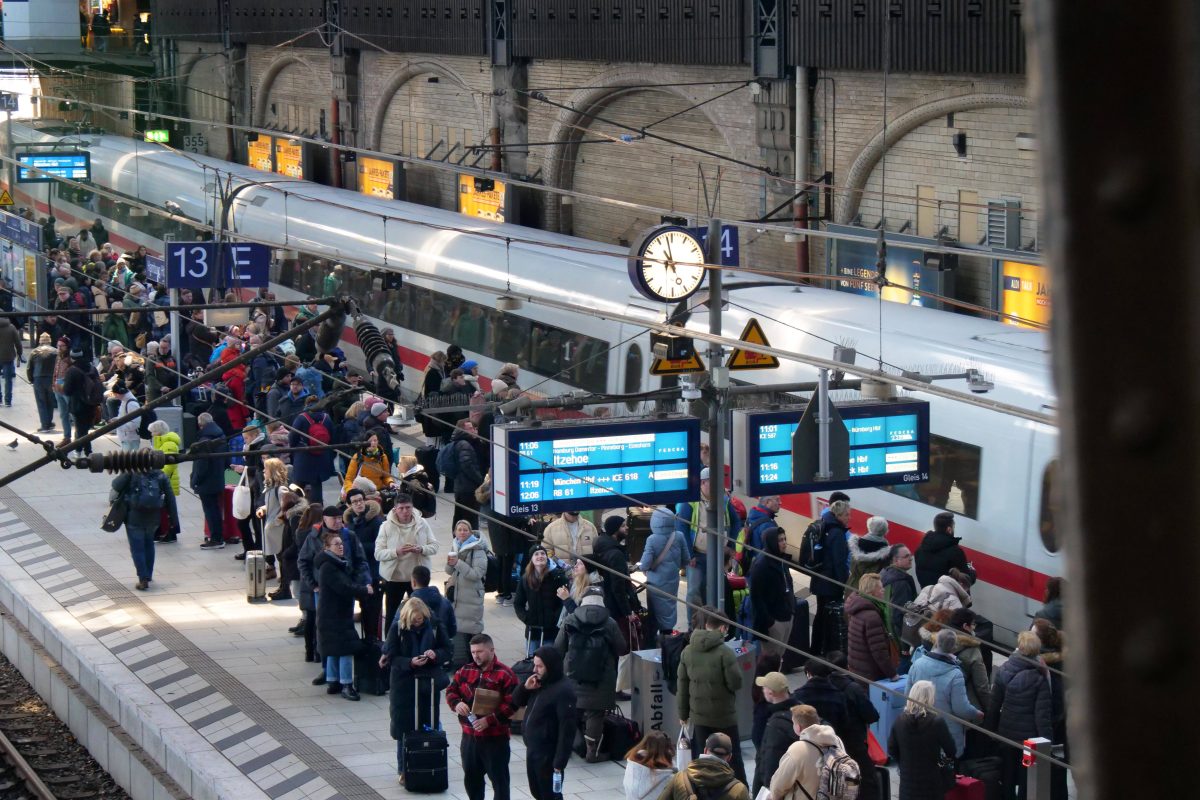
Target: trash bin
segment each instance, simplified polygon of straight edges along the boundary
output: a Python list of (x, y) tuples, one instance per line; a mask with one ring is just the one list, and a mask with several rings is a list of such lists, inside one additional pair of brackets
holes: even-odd
[(735, 697), (735, 703), (739, 736), (743, 740), (749, 740), (751, 736), (753, 723), (753, 702), (752, 693), (755, 677), (756, 650), (752, 645), (748, 646), (740, 640), (735, 639), (724, 643), (734, 651), (742, 678), (742, 684)]
[(678, 708), (675, 695), (670, 692), (663, 677), (661, 666), (661, 649), (637, 650), (630, 654), (632, 675), (630, 716), (639, 726), (643, 734), (653, 730), (663, 731), (673, 743), (677, 737), (679, 730)]

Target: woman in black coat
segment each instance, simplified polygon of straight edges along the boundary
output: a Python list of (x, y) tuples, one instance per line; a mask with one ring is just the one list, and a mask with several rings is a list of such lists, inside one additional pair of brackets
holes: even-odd
[(360, 640), (354, 625), (354, 608), (356, 597), (366, 596), (366, 586), (356, 586), (351, 573), (351, 568), (344, 555), (344, 541), (339, 533), (326, 533), (323, 538), (324, 550), (314, 558), (313, 567), (317, 581), (318, 595), (316, 622), (317, 648), (324, 658), (328, 694), (340, 693), (347, 700), (358, 701), (360, 697), (353, 684), (354, 655), (359, 652)]
[(524, 573), (518, 583), (513, 604), (514, 610), (519, 620), (526, 625), (527, 656), (544, 643), (553, 643), (558, 635), (558, 623), (564, 602), (557, 595), (558, 588), (567, 585), (567, 577), (563, 570), (552, 567), (545, 548), (539, 544), (531, 550)]
[[(404, 735), (427, 728), (437, 729), (440, 703), (436, 697), (449, 683), (449, 677), (441, 665), (451, 659), (452, 644), (447, 631), (437, 624), (428, 606), (418, 598), (410, 597), (402, 606), (387, 634), (380, 666), (390, 666), (390, 734), (397, 742), (398, 775), (404, 775)], [(436, 695), (431, 700), (429, 693), (431, 685)]]
[(943, 800), (948, 788), (943, 784), (939, 761), (942, 754), (951, 759), (955, 758), (956, 746), (944, 719), (929, 710), (934, 704), (937, 692), (931, 681), (917, 681), (909, 692), (909, 701), (904, 712), (895, 722), (888, 737), (888, 753), (898, 761), (900, 777), (899, 800)]

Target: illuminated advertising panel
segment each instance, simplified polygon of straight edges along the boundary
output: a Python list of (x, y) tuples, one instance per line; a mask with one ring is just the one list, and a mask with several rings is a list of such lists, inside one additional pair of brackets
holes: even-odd
[(1000, 310), (1003, 314), (1018, 318), (1002, 317), (1005, 323), (1022, 327), (1035, 327), (1022, 321), (1044, 324), (1049, 324), (1051, 316), (1050, 273), (1047, 267), (1012, 261), (1002, 261), (1001, 266), (1001, 305)]
[(499, 222), (505, 222), (505, 186), (503, 182), (459, 174), (458, 211), (469, 216)]
[(272, 172), (272, 154), (273, 138), (260, 134), (256, 140), (247, 142), (247, 165), (256, 169), (268, 172)]
[(359, 155), (357, 159), (358, 183), (359, 192), (369, 196), (392, 200), (396, 199), (396, 180), (397, 164), (391, 161)]
[(298, 142), (292, 145), (287, 139), (276, 137), (275, 142), (275, 173), (302, 180), (304, 176), (303, 144)]

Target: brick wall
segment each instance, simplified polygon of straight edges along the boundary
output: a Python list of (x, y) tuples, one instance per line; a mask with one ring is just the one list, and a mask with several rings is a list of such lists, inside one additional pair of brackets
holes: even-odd
[[(180, 41), (178, 59), (184, 73), (184, 81), (181, 90), (181, 98), (187, 110), (186, 116), (199, 120), (206, 120), (224, 123), (228, 121), (229, 79), (225, 56), (218, 46)], [(224, 128), (210, 128), (199, 123), (192, 123), (191, 132), (203, 134), (207, 141), (206, 154), (231, 161), (235, 156), (228, 148), (229, 137)]]
[[(332, 82), (328, 53), (323, 50), (295, 48), (281, 49), (252, 46), (247, 49), (248, 79), (252, 94), (252, 120), (255, 125), (315, 134), (320, 128), (320, 114), (329, 108), (332, 95)], [(288, 62), (274, 77), (267, 92), (263, 94), (263, 83), (272, 67), (282, 60)]]

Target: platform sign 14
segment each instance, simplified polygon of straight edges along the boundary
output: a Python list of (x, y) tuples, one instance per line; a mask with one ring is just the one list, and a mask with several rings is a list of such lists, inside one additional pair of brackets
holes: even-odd
[(632, 496), (644, 506), (695, 500), (699, 490), (699, 420), (692, 417), (656, 420), (634, 420), (595, 424), (536, 427), (496, 426), (493, 430), (493, 489), (498, 506), (512, 515), (606, 508), (631, 504), (624, 496)]
[[(168, 288), (204, 288), (216, 285), (221, 287), (240, 286), (251, 288), (268, 286), (271, 251), (268, 246), (251, 243), (227, 243), (221, 246), (214, 242), (171, 242), (166, 247), (166, 280)], [(224, 265), (224, 275), (214, 282), (213, 276), (220, 263)]]

